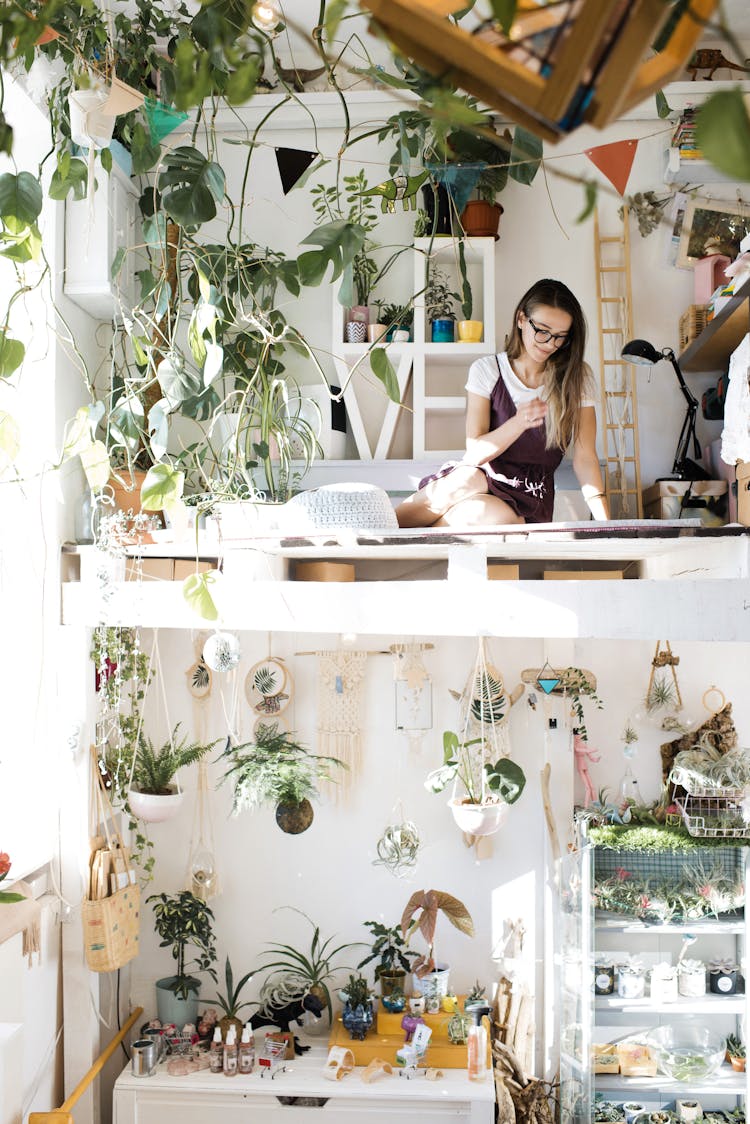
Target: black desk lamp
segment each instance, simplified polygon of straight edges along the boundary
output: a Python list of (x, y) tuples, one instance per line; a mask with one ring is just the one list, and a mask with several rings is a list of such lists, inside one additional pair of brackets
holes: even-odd
[[(672, 478), (680, 480), (703, 480), (709, 478), (709, 474), (696, 462), (701, 456), (701, 448), (696, 435), (695, 428), (698, 401), (686, 384), (674, 352), (670, 347), (660, 351), (647, 341), (640, 339), (634, 339), (625, 344), (621, 353), (622, 358), (634, 364), (651, 366), (665, 359), (670, 362), (676, 374), (680, 388), (687, 402), (687, 409), (678, 440), (672, 471)], [(692, 441), (694, 461), (687, 456)]]

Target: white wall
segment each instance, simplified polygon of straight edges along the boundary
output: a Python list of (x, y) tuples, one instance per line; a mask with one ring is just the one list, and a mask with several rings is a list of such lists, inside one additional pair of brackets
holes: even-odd
[[(435, 648), (423, 656), (433, 681), (433, 728), (416, 754), (394, 727), (392, 658), (375, 654), (368, 659), (362, 731), (363, 759), (350, 800), (335, 806), (326, 798), (316, 809), (315, 821), (307, 833), (293, 838), (280, 832), (269, 809), (230, 818), (231, 793), (222, 785), (210, 797), (222, 894), (213, 901), (220, 966), (228, 953), (237, 975), (260, 965), (263, 946), (274, 940), (304, 948), (309, 933), (303, 920), (279, 906), (295, 905), (340, 942), (366, 939), (363, 920), (380, 918), (395, 925), (412, 890), (437, 888), (461, 897), (472, 913), (478, 934), (472, 942), (445, 925), (438, 928), (439, 950), (452, 963), (454, 985), (461, 992), (477, 978), (490, 986), (498, 973), (493, 958), (509, 922), (521, 917), (526, 925), (525, 970), (536, 981), (541, 1028), (546, 833), (537, 778), (546, 758), (551, 762), (553, 801), (559, 813), (558, 828), (563, 851), (568, 840), (572, 799), (581, 800), (583, 787), (575, 776), (565, 701), (536, 692), (536, 710), (528, 706), (528, 692), (513, 709), (510, 721), (511, 752), (527, 773), (528, 787), (494, 841), (493, 857), (481, 862), (465, 846), (442, 797), (429, 794), (422, 785), (426, 774), (442, 761), (442, 730), (456, 728), (458, 708), (448, 689), (460, 689), (473, 667), (477, 641), (434, 639)], [(584, 704), (590, 743), (601, 752), (601, 761), (590, 766), (594, 786), (616, 795), (626, 764), (620, 735), (645, 695), (654, 648), (652, 643), (489, 641), (489, 656), (511, 690), (526, 667), (538, 668), (546, 661), (585, 667), (596, 674), (603, 710)], [(286, 659), (295, 681), (295, 694), (285, 716), (302, 743), (316, 749), (316, 659), (294, 653), (338, 645), (339, 637), (242, 635), (242, 660), (237, 676), (241, 737), (249, 738), (251, 713), (243, 694), (244, 678), (251, 666), (270, 652)], [(705, 690), (716, 683), (732, 702), (741, 745), (750, 738), (750, 703), (741, 687), (748, 646), (694, 643), (677, 645), (678, 674), (687, 714), (708, 716), (700, 701)], [(181, 779), (188, 798), (176, 820), (152, 828), (157, 860), (153, 890), (175, 892), (184, 886), (195, 796), (195, 770)], [(425, 844), (416, 870), (409, 879), (400, 880), (372, 865), (377, 840), (400, 801), (406, 817), (416, 821)], [(194, 659), (192, 638), (187, 633), (161, 632), (159, 638), (171, 723), (182, 720), (193, 733), (197, 719), (185, 687), (184, 672)], [(150, 907), (144, 908), (140, 955), (133, 969), (132, 1000), (154, 1011), (153, 981), (171, 972), (171, 959), (153, 934)], [(630, 762), (646, 801), (656, 800), (661, 787), (658, 731), (640, 724), (637, 754)], [(208, 738), (224, 737), (233, 688), (230, 678), (217, 676), (205, 726)], [(163, 738), (168, 730), (159, 691), (153, 685), (146, 706), (149, 736)], [(357, 637), (356, 644), (375, 651), (407, 637)], [(548, 718), (557, 718), (558, 730), (545, 734)], [(215, 783), (222, 771), (215, 763), (209, 769)], [(203, 997), (215, 994), (209, 980), (203, 988)], [(247, 995), (258, 997), (253, 983)]]

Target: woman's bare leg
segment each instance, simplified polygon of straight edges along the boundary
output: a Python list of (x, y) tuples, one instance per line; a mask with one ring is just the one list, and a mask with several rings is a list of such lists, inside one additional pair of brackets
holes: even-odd
[(474, 496), (480, 496), (487, 493), (487, 478), (484, 472), (470, 465), (457, 467), (444, 476), (431, 482), (404, 500), (395, 510), (399, 526), (404, 528), (433, 526), (449, 509)]
[(484, 494), (464, 499), (452, 507), (432, 525), (440, 527), (470, 527), (500, 525), (522, 524), (526, 521), (515, 512), (511, 506), (500, 498), (490, 494)]

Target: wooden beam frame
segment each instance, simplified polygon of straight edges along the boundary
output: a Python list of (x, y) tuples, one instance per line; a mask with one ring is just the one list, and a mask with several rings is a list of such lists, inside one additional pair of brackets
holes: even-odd
[(602, 37), (620, 7), (618, 0), (584, 0), (574, 25), (561, 45), (548, 78), (508, 56), (506, 52), (461, 28), (447, 17), (461, 7), (452, 0), (359, 0), (362, 7), (368, 11), (398, 49), (435, 74), (438, 80), (455, 84), (544, 139), (555, 140), (584, 121), (603, 128), (673, 78), (687, 62), (706, 23), (716, 8), (719, 0), (692, 0), (689, 9), (681, 16), (664, 50), (642, 63), (644, 53), (668, 17), (670, 9), (663, 0), (634, 0), (625, 12), (626, 20), (593, 87), (593, 99), (580, 118), (562, 124), (593, 62)]

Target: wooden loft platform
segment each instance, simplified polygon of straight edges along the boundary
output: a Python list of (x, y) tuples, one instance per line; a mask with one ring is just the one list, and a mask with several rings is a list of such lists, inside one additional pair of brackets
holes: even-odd
[[(694, 521), (668, 522), (646, 521), (629, 524), (564, 524), (459, 533), (441, 530), (324, 534), (207, 544), (201, 555), (211, 565), (220, 564), (224, 576), (214, 587), (221, 627), (243, 630), (399, 636), (472, 636), (627, 639), (718, 640), (750, 643), (750, 530), (738, 525), (708, 529)], [(94, 548), (69, 548), (63, 550), (62, 623), (90, 627), (99, 623), (194, 629), (212, 627), (186, 607), (180, 581), (145, 577), (140, 581), (121, 580), (124, 575), (113, 570), (105, 598), (96, 572)], [(354, 566), (354, 582), (295, 581), (295, 563), (310, 560), (344, 562)], [(621, 570), (624, 579), (583, 580), (543, 577), (545, 570)], [(176, 550), (167, 543), (143, 547), (144, 564), (157, 559), (196, 559), (189, 549)], [(490, 580), (491, 563), (518, 564), (519, 580)]]

